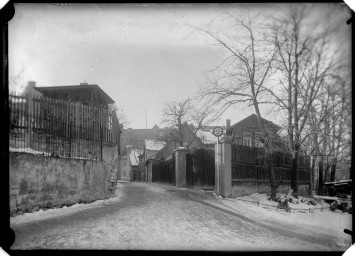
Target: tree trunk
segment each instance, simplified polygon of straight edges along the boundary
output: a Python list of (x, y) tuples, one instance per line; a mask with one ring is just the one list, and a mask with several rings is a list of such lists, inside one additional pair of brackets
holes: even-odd
[(331, 172), (330, 181), (333, 182), (335, 181), (336, 165), (337, 165), (337, 158), (333, 158), (332, 161), (331, 168)]
[(327, 164), (324, 172), (324, 182), (329, 182), (329, 168), (330, 166), (327, 160)]
[(183, 147), (183, 141), (182, 126), (181, 117), (179, 117), (178, 120), (178, 124), (179, 140), (179, 146), (182, 147)]
[(299, 149), (297, 143), (295, 146), (295, 152), (294, 157), (292, 161), (291, 176), (291, 190), (292, 188), (294, 192), (293, 192), (296, 198), (298, 197), (299, 178), (298, 168), (299, 160)]
[(275, 171), (274, 166), (272, 159), (272, 155), (270, 154), (266, 154), (267, 160), (266, 158), (267, 167), (269, 171), (270, 183), (271, 192), (270, 197), (273, 200), (277, 199), (276, 198), (277, 191), (278, 185), (276, 181), (275, 175)]
[(317, 191), (318, 186), (317, 185), (317, 179), (316, 170), (317, 172), (316, 167), (316, 159), (318, 158), (314, 157), (312, 159), (311, 173), (312, 171), (312, 187), (313, 191)]
[[(307, 159), (306, 162), (307, 169), (309, 174), (309, 186), (308, 193), (311, 197), (313, 194), (313, 169), (311, 167), (310, 158), (309, 156), (305, 159)], [(314, 165), (311, 166), (314, 167)]]
[(322, 158), (319, 162), (319, 181), (318, 190), (318, 194), (322, 195), (323, 183), (323, 160)]
[[(276, 182), (274, 166), (273, 161), (272, 150), (269, 143), (268, 138), (265, 137), (266, 132), (264, 124), (261, 120), (261, 116), (259, 108), (258, 103), (257, 101), (254, 101), (254, 107), (257, 115), (258, 121), (260, 128), (263, 133), (263, 138), (267, 140), (263, 142), (265, 143), (264, 144), (266, 152), (266, 157), (267, 167), (269, 171), (270, 187), (271, 193), (270, 198), (275, 201), (278, 185)], [(255, 93), (253, 89), (253, 94), (255, 97)]]

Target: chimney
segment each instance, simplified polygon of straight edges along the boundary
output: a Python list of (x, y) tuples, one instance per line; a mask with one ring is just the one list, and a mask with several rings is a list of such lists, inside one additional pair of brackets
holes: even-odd
[(87, 84), (86, 80), (82, 83), (79, 84), (82, 85), (88, 85), (88, 82)]
[(29, 88), (33, 88), (36, 87), (36, 82), (34, 81), (28, 81), (28, 86)]
[(227, 125), (227, 129), (229, 129), (230, 128), (230, 124), (231, 120), (229, 119), (226, 120)]

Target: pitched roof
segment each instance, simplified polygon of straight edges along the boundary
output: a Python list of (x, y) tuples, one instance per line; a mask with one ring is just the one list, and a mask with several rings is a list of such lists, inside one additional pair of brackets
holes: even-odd
[[(252, 129), (259, 129), (257, 114), (253, 114), (233, 125), (229, 128), (227, 129), (227, 133), (232, 133), (232, 131), (236, 132), (240, 132)], [(277, 131), (281, 129), (281, 127), (275, 124), (271, 121), (261, 118), (261, 122), (263, 122), (265, 126), (266, 129), (269, 129)]]
[(166, 129), (159, 129), (156, 124), (152, 129), (134, 129), (130, 128), (126, 129), (123, 129), (121, 136), (121, 141), (122, 145), (125, 144), (140, 145), (144, 146), (144, 141), (145, 139), (149, 139), (154, 140), (159, 138), (159, 135)]
[(107, 94), (96, 84), (85, 84), (81, 85), (77, 85), (57, 86), (35, 87), (33, 88), (42, 93), (54, 92), (58, 93), (65, 92), (75, 93), (79, 93), (83, 91), (91, 91), (99, 95), (102, 100), (105, 104), (112, 104), (116, 102)]
[(227, 127), (222, 125), (217, 125), (213, 126), (204, 126), (200, 129), (206, 131), (211, 131), (216, 127), (218, 126), (219, 127), (223, 128), (223, 130), (226, 130)]

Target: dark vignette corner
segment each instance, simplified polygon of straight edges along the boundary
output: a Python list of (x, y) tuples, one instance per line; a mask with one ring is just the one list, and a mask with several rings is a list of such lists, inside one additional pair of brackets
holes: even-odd
[(0, 96), (1, 100), (0, 108), (3, 125), (1, 125), (1, 165), (2, 169), (1, 176), (1, 207), (2, 211), (1, 218), (1, 247), (7, 252), (14, 241), (14, 234), (11, 228), (10, 230), (9, 211), (9, 165), (8, 158), (9, 154), (8, 119), (9, 110), (8, 109), (8, 76), (8, 22), (14, 17), (15, 11), (13, 3), (9, 2), (0, 10), (0, 18), (2, 34), (1, 43), (2, 61), (1, 84), (1, 92)]

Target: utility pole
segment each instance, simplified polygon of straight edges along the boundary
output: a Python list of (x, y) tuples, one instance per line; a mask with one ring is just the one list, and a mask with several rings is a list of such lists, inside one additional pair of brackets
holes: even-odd
[(146, 131), (147, 129), (147, 120), (146, 107), (144, 107), (145, 109), (145, 115), (146, 127)]
[[(148, 139), (147, 136), (148, 138), (147, 133), (148, 133), (147, 128), (147, 119), (146, 108), (144, 105), (145, 110), (145, 114), (146, 128), (146, 134), (145, 139), (147, 139)], [(144, 165), (146, 160), (145, 157), (146, 153), (145, 150), (145, 140), (144, 141)], [(146, 173), (146, 169), (144, 166), (144, 174)], [(146, 179), (147, 182), (148, 178), (146, 177), (143, 178)]]

